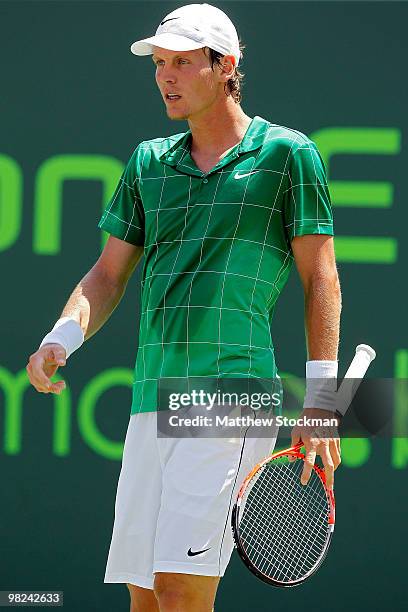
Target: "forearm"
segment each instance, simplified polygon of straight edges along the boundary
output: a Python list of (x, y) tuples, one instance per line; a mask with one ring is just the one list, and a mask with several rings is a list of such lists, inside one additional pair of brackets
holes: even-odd
[[(322, 387), (321, 380), (311, 379), (307, 380), (305, 400), (302, 415), (310, 419), (316, 419), (312, 426), (307, 424), (295, 426), (292, 432), (292, 445), (302, 443), (305, 448), (305, 454), (306, 458), (301, 477), (301, 482), (304, 486), (309, 480), (317, 453), (321, 456), (323, 462), (327, 486), (332, 489), (334, 481), (334, 472), (340, 464), (341, 458), (340, 441), (336, 427), (331, 420), (331, 427), (321, 427), (314, 424), (318, 419), (333, 419), (335, 407), (333, 403), (333, 393), (337, 381), (335, 377), (332, 383), (327, 379), (328, 384)], [(313, 275), (305, 291), (305, 322), (308, 357), (308, 361), (336, 361), (338, 354), (340, 319), (341, 309), (341, 294), (337, 271), (328, 274)]]
[(108, 319), (123, 296), (126, 286), (125, 282), (115, 284), (101, 268), (96, 265), (82, 278), (72, 293), (61, 314), (61, 317), (69, 317), (77, 321), (80, 325), (84, 333), (85, 339), (88, 339), (99, 330)]
[(341, 308), (341, 294), (337, 271), (335, 274), (319, 276), (316, 275), (311, 281), (305, 293), (305, 325), (308, 360), (337, 360), (338, 352)]

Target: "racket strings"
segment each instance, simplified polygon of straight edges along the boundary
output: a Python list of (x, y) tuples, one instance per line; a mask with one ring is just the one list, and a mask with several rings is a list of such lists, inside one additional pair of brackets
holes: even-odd
[[(294, 534), (290, 533), (286, 533), (284, 537), (279, 540), (276, 536), (269, 544), (269, 549), (275, 548), (282, 549), (277, 551), (282, 554), (282, 551), (287, 552), (287, 548), (293, 541), (291, 537)], [(257, 551), (258, 555), (253, 559), (261, 566), (260, 569), (265, 569), (262, 564), (259, 563), (259, 558), (262, 554), (263, 561), (267, 561), (268, 557), (263, 554), (266, 551), (261, 551), (260, 549)], [(258, 538), (261, 533), (265, 543), (264, 537), (271, 537), (271, 533), (268, 529), (264, 530), (260, 533), (258, 528), (256, 536), (257, 534)], [(287, 529), (288, 516), (285, 521), (285, 517), (282, 522), (282, 530)], [(252, 535), (251, 541), (252, 545), (256, 539)], [(262, 503), (266, 502), (265, 501), (264, 496), (262, 496)], [(302, 552), (301, 550), (297, 550), (296, 553)], [(257, 517), (252, 516), (252, 519), (257, 518)], [(260, 508), (259, 507), (259, 503), (255, 504)], [(269, 482), (267, 486), (270, 486), (270, 482)], [(267, 548), (264, 549), (268, 552)], [(305, 513), (303, 508), (303, 514)], [(279, 536), (279, 532), (277, 535)]]
[(239, 525), (239, 537), (246, 554), (253, 565), (264, 574), (280, 582), (290, 582), (303, 577), (310, 572), (319, 561), (325, 549), (328, 538), (328, 522), (329, 506), (326, 493), (318, 475), (313, 470), (308, 486), (300, 485), (300, 475), (303, 468), (303, 461), (290, 462), (275, 459), (260, 470), (249, 484), (241, 505), (241, 519)]
[[(257, 500), (252, 500), (254, 507), (258, 509), (264, 507), (269, 500), (260, 484)], [(310, 510), (310, 506), (306, 506), (297, 496), (297, 504), (292, 506), (293, 513), (299, 510), (303, 514)], [(283, 492), (280, 486), (280, 492), (282, 496), (287, 494), (289, 488), (292, 494), (297, 485), (297, 482), (286, 482), (286, 488)], [(289, 513), (286, 518), (282, 522), (282, 528), (287, 527), (290, 519)], [(264, 483), (267, 487), (272, 485), (271, 478), (264, 478)], [(320, 509), (316, 506), (314, 498), (312, 501), (312, 505), (314, 505), (316, 512)], [(317, 482), (314, 481), (308, 486), (315, 487)], [(276, 481), (275, 486), (279, 488), (280, 483)], [(300, 478), (300, 469), (298, 475)], [(322, 509), (325, 509), (325, 504)]]
[[(277, 554), (283, 556), (280, 565), (283, 572), (285, 567), (284, 563), (288, 561), (285, 557), (287, 554), (288, 547), (292, 546), (292, 552), (296, 552), (298, 555), (302, 555), (305, 551), (307, 544), (303, 546), (299, 546), (293, 545), (293, 535), (288, 525), (288, 516), (282, 523), (282, 531), (284, 535), (279, 539), (267, 530), (260, 531), (256, 527), (252, 536), (245, 543), (252, 545), (254, 554), (253, 561), (261, 571), (265, 571), (265, 565), (269, 560), (269, 556), (264, 552), (269, 553), (273, 550), (275, 555)], [(268, 545), (263, 548), (256, 549), (255, 540), (259, 538), (264, 539), (266, 536), (270, 538)], [(317, 545), (313, 542), (312, 546), (317, 554), (321, 552), (321, 547), (324, 543), (324, 541)], [(248, 512), (248, 519), (257, 520), (257, 516)], [(287, 528), (287, 532), (283, 531)], [(302, 541), (298, 540), (299, 544)]]
[[(263, 550), (262, 548), (257, 549), (252, 538), (251, 542), (255, 555), (252, 561), (257, 565), (259, 569), (265, 573), (268, 571), (268, 565), (270, 561), (270, 555), (272, 551), (277, 562), (276, 563), (276, 568), (282, 575), (277, 574), (276, 578), (285, 579), (291, 579), (291, 574), (298, 566), (307, 547), (305, 544), (303, 547), (297, 546), (292, 546), (292, 554), (296, 553), (294, 565), (288, 557), (288, 548), (294, 543), (290, 534), (286, 534), (285, 537), (277, 542), (275, 538), (271, 543), (268, 549)], [(258, 529), (256, 535), (264, 541), (265, 537), (270, 534), (260, 533)], [(314, 546), (317, 555), (319, 555), (321, 548)]]
[[(283, 549), (278, 551), (282, 554), (286, 553), (287, 548), (292, 542), (292, 533), (288, 532), (280, 541), (279, 539), (277, 544), (276, 540), (276, 536), (270, 543), (269, 548), (277, 547), (278, 543), (278, 548)], [(284, 519), (282, 525), (282, 530), (288, 529), (287, 520), (287, 516), (285, 521)], [(259, 562), (259, 557), (257, 560), (255, 557), (255, 561), (260, 565), (260, 569), (265, 569)], [(298, 554), (302, 552), (301, 550), (296, 550)], [(266, 555), (262, 555), (264, 560), (268, 558), (264, 556)], [(262, 535), (271, 535), (266, 533)]]
[[(282, 554), (284, 554), (290, 544), (294, 549), (296, 545), (296, 542), (294, 546), (292, 538), (294, 531), (289, 523), (289, 515), (282, 520), (282, 533), (277, 532), (274, 534), (267, 528), (261, 531), (255, 527), (253, 536), (247, 540), (247, 544), (253, 544), (255, 539), (262, 537), (266, 537), (270, 538), (265, 547), (265, 550), (275, 548), (282, 549)], [(258, 517), (252, 512), (248, 512), (245, 516), (247, 521), (250, 520), (255, 521)], [(312, 545), (319, 551), (319, 547), (313, 543)], [(254, 561), (259, 563), (259, 559), (255, 557)], [(259, 549), (258, 553), (260, 556), (263, 551)], [(304, 508), (300, 511), (305, 515), (305, 510)], [(299, 550), (298, 552), (304, 552)]]
[[(241, 525), (245, 525), (245, 523), (253, 520), (254, 516), (254, 508), (256, 512), (261, 511), (265, 512), (268, 519), (267, 502), (269, 505), (269, 500), (266, 496), (263, 489), (260, 486), (257, 498), (252, 499), (252, 506), (251, 510), (247, 509), (247, 513), (243, 517)], [(309, 506), (305, 506), (299, 499), (297, 505), (292, 505), (292, 512), (301, 512), (301, 517), (309, 511)], [(288, 515), (281, 521), (282, 529), (290, 529), (290, 514), (286, 514)], [(271, 481), (269, 477), (268, 481), (264, 480), (266, 482), (266, 486), (271, 486)], [(286, 494), (289, 483), (287, 483), (285, 491), (281, 492), (282, 495)], [(295, 483), (291, 483), (291, 487), (292, 492), (295, 487)], [(286, 537), (290, 539), (290, 533), (286, 533)], [(310, 486), (316, 485), (313, 482)], [(319, 509), (315, 506), (316, 512)], [(325, 510), (325, 506), (323, 506), (323, 510)], [(273, 538), (273, 534), (268, 534), (272, 536)], [(299, 471), (299, 477), (300, 475), (300, 469)], [(279, 481), (277, 484), (279, 487)]]

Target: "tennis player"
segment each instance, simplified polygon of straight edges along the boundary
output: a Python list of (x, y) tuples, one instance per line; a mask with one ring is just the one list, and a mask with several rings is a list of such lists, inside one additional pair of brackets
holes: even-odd
[[(251, 437), (246, 429), (242, 436), (210, 438), (156, 436), (158, 379), (233, 378), (275, 378), (277, 371), (270, 330), (273, 308), (295, 262), (304, 288), (307, 353), (306, 373), (309, 378), (336, 378), (341, 299), (333, 246), (333, 218), (324, 165), (315, 143), (300, 131), (247, 115), (240, 105), (242, 48), (234, 25), (223, 11), (206, 3), (180, 7), (163, 18), (154, 36), (132, 44), (133, 54), (152, 56), (156, 80), (169, 120), (187, 120), (188, 131), (139, 143), (132, 154), (98, 226), (110, 234), (100, 258), (75, 288), (55, 326), (30, 358), (27, 369), (31, 382), (40, 393), (62, 393), (65, 383), (49, 380), (70, 355), (102, 327), (122, 297), (130, 276), (144, 254), (139, 343), (135, 369), (132, 405), (116, 499), (114, 527), (104, 582), (128, 584), (132, 612), (209, 612), (213, 607), (218, 583), (225, 571), (233, 549), (230, 522), (232, 503), (244, 474), (275, 447), (276, 429), (263, 437)], [(317, 453), (321, 455), (330, 485), (340, 460), (339, 441), (330, 430), (325, 438), (304, 426), (293, 431), (293, 441), (304, 440), (308, 459), (301, 481), (306, 484)], [(333, 416), (331, 404), (308, 387), (303, 414), (310, 416)], [(265, 79), (270, 76), (265, 62)]]

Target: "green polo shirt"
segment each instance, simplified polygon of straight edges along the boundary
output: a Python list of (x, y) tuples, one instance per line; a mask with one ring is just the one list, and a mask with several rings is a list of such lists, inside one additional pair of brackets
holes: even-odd
[(99, 223), (99, 227), (116, 237), (136, 245), (144, 245), (140, 330), (133, 388), (132, 414), (157, 410), (157, 385), (160, 378), (198, 379), (203, 377), (224, 378), (274, 378), (277, 372), (270, 328), (275, 303), (287, 281), (294, 259), (291, 247), (292, 238), (306, 234), (333, 234), (332, 210), (324, 164), (315, 143), (302, 133), (254, 116), (242, 140), (206, 174), (200, 171), (190, 155), (191, 132), (142, 142), (134, 151), (124, 171), (116, 190)]

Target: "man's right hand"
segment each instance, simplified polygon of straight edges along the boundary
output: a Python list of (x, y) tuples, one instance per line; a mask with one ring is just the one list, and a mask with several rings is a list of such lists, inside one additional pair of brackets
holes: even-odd
[(51, 377), (55, 374), (59, 367), (66, 365), (66, 350), (59, 344), (46, 344), (30, 356), (26, 369), (30, 382), (39, 393), (52, 393), (59, 394), (64, 390), (66, 386), (64, 381), (59, 381), (55, 383), (51, 382)]

